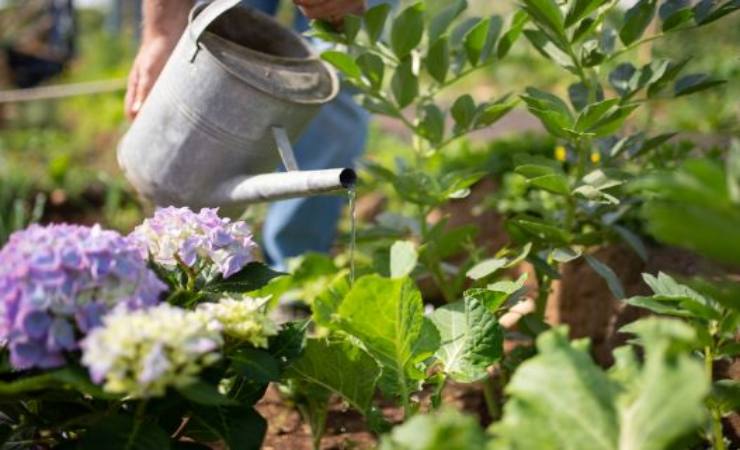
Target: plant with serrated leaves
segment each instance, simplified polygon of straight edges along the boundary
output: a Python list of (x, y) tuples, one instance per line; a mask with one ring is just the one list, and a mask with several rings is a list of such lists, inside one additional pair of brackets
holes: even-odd
[(467, 258), (452, 272), (444, 260), (467, 249), (475, 232), (469, 227), (448, 231), (446, 218), (431, 227), (427, 221), (428, 214), (451, 200), (466, 197), (472, 185), (485, 175), (476, 168), (450, 172), (431, 168), (430, 158), (469, 133), (492, 125), (514, 108), (518, 102), (517, 97), (508, 94), (481, 103), (466, 93), (447, 106), (441, 98), (451, 86), (472, 73), (490, 65), (504, 56), (496, 51), (503, 22), (500, 16), (478, 18), (462, 17), (467, 8), (466, 0), (454, 0), (430, 18), (425, 12), (425, 3), (419, 2), (407, 7), (391, 18), (391, 7), (385, 3), (370, 9), (361, 17), (351, 16), (345, 19), (341, 32), (319, 23), (314, 26), (313, 35), (335, 44), (337, 48), (323, 53), (322, 57), (342, 73), (345, 83), (355, 89), (361, 98), (361, 103), (368, 111), (396, 119), (410, 132), (414, 156), (409, 160), (398, 160), (395, 168), (384, 167), (378, 164), (368, 164), (369, 171), (378, 178), (391, 184), (400, 198), (411, 207), (411, 217), (405, 217), (407, 235), (420, 243), (418, 263), (432, 278), (447, 302), (456, 301), (463, 289), (466, 271), (477, 258), (476, 252), (465, 251)]
[[(658, 171), (648, 174), (632, 184), (648, 198), (642, 209), (649, 230), (658, 240), (685, 247), (714, 260), (735, 266), (740, 265), (740, 248), (736, 248), (740, 238), (740, 146), (737, 141), (732, 144), (725, 171), (716, 162), (705, 159), (687, 161), (675, 171)], [(655, 313), (679, 318), (693, 328), (698, 338), (693, 350), (704, 358), (705, 377), (712, 385), (712, 394), (706, 403), (712, 420), (706, 431), (707, 438), (719, 450), (727, 448), (723, 434), (722, 418), (739, 408), (740, 384), (714, 368), (719, 364), (730, 364), (740, 356), (740, 345), (737, 340), (740, 333), (740, 283), (730, 277), (713, 276), (712, 278), (695, 277), (678, 281), (663, 272), (655, 276), (645, 273), (642, 277), (654, 295), (633, 297), (626, 300), (631, 305), (647, 309)]]

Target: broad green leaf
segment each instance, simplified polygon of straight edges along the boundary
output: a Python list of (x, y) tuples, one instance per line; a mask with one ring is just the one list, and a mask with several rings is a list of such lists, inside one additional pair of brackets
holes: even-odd
[(505, 258), (489, 258), (478, 263), (466, 272), (467, 277), (474, 280), (478, 280), (489, 276), (493, 274), (497, 271), (507, 266), (508, 260)]
[(0, 381), (0, 398), (7, 397), (15, 397), (21, 395), (27, 396), (36, 391), (40, 391), (49, 389), (70, 390), (75, 390), (92, 396), (96, 398), (116, 398), (118, 397), (104, 392), (99, 386), (91, 382), (88, 374), (82, 367), (67, 367), (50, 371), (34, 375), (27, 375), (19, 378), (13, 381)]
[(443, 140), (445, 131), (445, 114), (434, 104), (429, 104), (424, 106), (421, 119), (417, 127), (418, 133), (433, 144), (437, 144)]
[(386, 3), (382, 3), (367, 10), (364, 15), (364, 24), (371, 44), (375, 44), (381, 36), (383, 32), (387, 18), (391, 10), (391, 6)]
[(573, 450), (616, 450), (618, 439), (618, 415), (615, 403), (615, 386), (591, 359), (585, 350), (576, 348), (570, 343), (564, 327), (542, 333), (537, 339), (538, 355), (521, 364), (505, 389), (509, 399), (505, 405), (503, 419), (492, 427), (495, 442), (499, 441), (500, 448), (542, 449), (547, 448), (567, 448)]
[(447, 37), (443, 36), (437, 40), (429, 47), (425, 61), (425, 66), (429, 74), (439, 83), (444, 83), (446, 79), (449, 67), (449, 50)]
[(421, 41), (424, 29), (424, 5), (421, 1), (404, 9), (393, 22), (390, 39), (391, 47), (393, 51), (399, 59), (405, 58)]
[(467, 416), (450, 407), (446, 407), (426, 414), (418, 414), (402, 424), (396, 427), (388, 434), (383, 436), (380, 443), (379, 450), (486, 450), (487, 437), (474, 416)]
[(619, 130), (632, 112), (640, 106), (636, 103), (634, 104), (626, 104), (612, 110), (586, 130), (587, 133), (592, 134), (597, 137), (602, 137), (610, 135)]
[(377, 91), (382, 88), (383, 83), (385, 66), (382, 59), (377, 55), (370, 53), (364, 53), (357, 58), (356, 62), (361, 71), (362, 74), (369, 83), (373, 90)]
[(216, 386), (211, 385), (202, 381), (199, 381), (192, 384), (177, 388), (178, 391), (183, 397), (192, 402), (200, 405), (213, 406), (222, 406), (224, 405), (235, 404), (236, 402), (221, 394)]
[[(650, 300), (661, 303), (662, 307), (666, 309), (663, 313), (677, 315), (685, 317), (688, 315), (708, 320), (717, 320), (721, 319), (721, 313), (715, 301), (700, 294), (689, 287), (677, 282), (671, 277), (664, 273), (660, 272), (657, 277), (647, 274), (643, 274), (643, 279), (648, 286), (653, 290), (654, 295)], [(646, 306), (649, 303), (645, 297), (637, 297), (629, 300), (630, 303), (641, 303)], [(678, 314), (671, 313), (667, 311), (669, 308)]]
[(384, 115), (396, 118), (400, 117), (400, 112), (391, 105), (390, 102), (382, 101), (369, 96), (363, 96), (362, 101), (362, 106), (370, 112), (376, 114)]
[(616, 299), (624, 299), (626, 296), (621, 282), (617, 276), (611, 268), (596, 258), (590, 255), (585, 255), (585, 259), (591, 268), (606, 281), (610, 291)]
[(627, 46), (638, 40), (642, 36), (655, 14), (657, 0), (639, 0), (636, 4), (626, 12), (624, 22), (619, 33), (620, 39), (625, 46)]
[(513, 109), (515, 108), (519, 101), (517, 98), (511, 98), (507, 95), (499, 99), (492, 103), (484, 103), (479, 106), (475, 117), (474, 128), (481, 128), (489, 126), (493, 124), (503, 117)]
[(418, 259), (418, 255), (415, 244), (409, 241), (397, 241), (391, 246), (390, 269), (391, 278), (401, 278), (410, 275), (416, 266)]
[(277, 360), (269, 353), (263, 350), (248, 348), (239, 348), (229, 357), (232, 367), (238, 374), (256, 382), (263, 383), (268, 383), (272, 381), (277, 381), (280, 377), (280, 369)]
[(337, 51), (327, 51), (322, 53), (321, 58), (328, 62), (348, 78), (353, 79), (359, 78), (362, 74), (361, 70), (357, 63), (349, 54)]
[(267, 425), (265, 421), (253, 408), (245, 406), (238, 406), (234, 407), (200, 408), (194, 411), (183, 434), (196, 439), (198, 434), (204, 433), (208, 436), (215, 435), (221, 438), (226, 447), (232, 450), (258, 450), (262, 448), (262, 443), (267, 430)]
[(721, 80), (715, 79), (706, 74), (689, 74), (677, 80), (674, 87), (674, 95), (677, 97), (695, 93), (704, 90), (726, 83), (726, 80)]
[(740, 3), (736, 0), (727, 0), (715, 7), (716, 0), (701, 0), (694, 8), (695, 20), (697, 24), (703, 26), (715, 21), (740, 8)]
[(236, 273), (225, 279), (220, 276), (205, 286), (204, 291), (219, 293), (244, 293), (253, 291), (261, 288), (265, 286), (273, 279), (285, 274), (275, 271), (271, 269), (263, 263), (253, 262), (246, 265), (243, 269)]
[(530, 185), (555, 194), (566, 196), (570, 194), (570, 183), (567, 177), (562, 174), (549, 174), (551, 175), (546, 175), (529, 179), (528, 181)]
[(440, 336), (424, 316), (421, 295), (411, 279), (387, 279), (374, 274), (358, 279), (338, 308), (336, 314), (337, 320), (333, 326), (355, 337), (361, 341), (368, 353), (380, 363), (382, 370), (379, 386), (386, 394), (407, 396), (419, 389), (421, 381), (425, 378), (425, 372), (419, 368), (419, 364), (437, 350)]
[(692, 21), (693, 17), (693, 12), (690, 8), (686, 8), (678, 11), (668, 17), (663, 21), (662, 26), (662, 31), (667, 32), (679, 27)]
[(546, 110), (551, 110), (559, 114), (568, 118), (568, 120), (572, 120), (572, 114), (566, 103), (558, 97), (545, 91), (542, 91), (532, 87), (529, 87), (525, 89), (526, 95), (521, 96), (530, 107)]
[(476, 110), (476, 104), (472, 97), (469, 94), (465, 94), (456, 99), (451, 108), (450, 112), (455, 121), (457, 130), (465, 130), (469, 129), (475, 116)]
[(466, 33), (463, 39), (463, 43), (467, 58), (471, 65), (476, 66), (480, 60), (481, 55), (487, 42), (491, 25), (491, 17), (482, 19)]
[(166, 450), (170, 448), (170, 439), (166, 432), (153, 421), (149, 420), (135, 420), (132, 416), (120, 415), (112, 415), (93, 425), (84, 435), (77, 447), (81, 450), (94, 450), (107, 449), (114, 450)]
[(662, 91), (662, 89), (675, 79), (688, 62), (690, 58), (686, 58), (676, 63), (669, 62), (662, 74), (658, 77), (652, 77), (647, 86), (647, 91), (648, 97), (653, 97)]
[(328, 285), (323, 292), (316, 297), (311, 305), (313, 314), (312, 315), (314, 321), (318, 324), (329, 328), (334, 319), (334, 315), (350, 289), (347, 273), (339, 273)]
[(581, 63), (583, 67), (593, 67), (602, 63), (606, 57), (606, 56), (601, 50), (599, 43), (595, 38), (587, 41), (581, 46), (580, 55)]
[(637, 90), (637, 82), (639, 75), (636, 76), (638, 70), (630, 63), (622, 63), (609, 73), (608, 78), (609, 83), (621, 97), (625, 97)]
[(519, 9), (514, 15), (508, 30), (502, 35), (497, 47), (497, 57), (500, 59), (504, 58), (508, 53), (513, 45), (519, 37), (523, 29), (529, 18), (525, 11)]
[(565, 19), (565, 28), (569, 27), (575, 24), (592, 13), (609, 0), (574, 0), (571, 4)]
[(626, 331), (638, 333), (645, 348), (645, 362), (640, 366), (630, 349), (619, 349), (617, 361), (610, 378), (591, 361), (586, 350), (569, 342), (566, 329), (561, 328), (544, 333), (537, 340), (539, 355), (523, 363), (515, 373), (506, 390), (511, 399), (505, 404), (503, 420), (492, 427), (494, 436), (493, 449), (516, 448), (567, 448), (573, 450), (667, 450), (680, 437), (692, 432), (704, 419), (703, 399), (709, 389), (701, 365), (687, 352), (676, 354), (671, 344), (689, 338), (694, 330), (679, 321), (651, 318), (636, 323)]
[(561, 10), (555, 0), (522, 0), (523, 7), (534, 21), (543, 28), (551, 32), (556, 37), (565, 41), (565, 36), (564, 19)]
[(428, 30), (429, 41), (433, 42), (439, 39), (445, 34), (452, 23), (461, 13), (467, 9), (467, 0), (453, 0), (450, 4), (440, 11), (430, 22)]
[[(569, 85), (568, 92), (570, 102), (576, 112), (579, 112), (589, 104), (589, 98), (590, 96), (589, 87), (580, 82)], [(591, 89), (595, 90), (594, 99), (598, 102), (604, 100), (604, 95), (603, 90), (600, 84), (596, 83)]]
[(430, 318), (439, 332), (441, 344), (435, 355), (443, 364), (445, 373), (455, 381), (468, 383), (484, 379), (487, 375), (487, 368), (498, 360), (503, 352), (503, 331), (496, 318), (485, 305), (473, 296), (465, 296), (464, 300), (453, 303), (436, 309)]
[[(591, 33), (598, 25), (601, 22), (590, 18), (585, 18), (587, 19), (582, 20), (572, 33), (571, 42), (576, 43)], [(608, 50), (606, 53), (610, 53)]]
[(412, 103), (417, 96), (419, 88), (417, 76), (413, 72), (411, 59), (406, 59), (399, 65), (393, 75), (391, 82), (391, 89), (394, 97), (399, 108), (403, 108)]
[(358, 411), (365, 414), (369, 411), (378, 379), (380, 375), (380, 368), (375, 360), (362, 349), (347, 339), (335, 340), (317, 338), (307, 340), (305, 351), (302, 356), (290, 366), (285, 375), (289, 378), (295, 378), (337, 395)]

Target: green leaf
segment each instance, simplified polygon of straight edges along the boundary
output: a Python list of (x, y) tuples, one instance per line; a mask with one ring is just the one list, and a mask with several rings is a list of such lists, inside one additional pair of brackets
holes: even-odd
[(357, 58), (356, 62), (362, 74), (367, 80), (374, 91), (380, 90), (382, 86), (384, 77), (384, 71), (385, 67), (382, 59), (377, 55), (370, 53), (364, 53)]
[(445, 131), (445, 117), (443, 112), (434, 104), (429, 104), (424, 106), (421, 119), (417, 127), (418, 134), (434, 144), (438, 144), (443, 140)]
[(405, 58), (421, 41), (424, 29), (424, 5), (421, 1), (405, 8), (393, 22), (390, 39), (391, 47), (393, 51), (399, 59)]
[(233, 369), (240, 375), (259, 383), (267, 383), (273, 381), (277, 381), (280, 377), (280, 369), (277, 360), (269, 353), (263, 350), (250, 348), (240, 348), (234, 352), (234, 354), (229, 356)]
[(674, 95), (677, 97), (698, 92), (726, 83), (726, 80), (721, 80), (715, 79), (706, 74), (689, 74), (677, 80), (674, 87)]
[(338, 308), (333, 326), (355, 337), (361, 341), (368, 353), (380, 363), (382, 371), (379, 387), (388, 395), (407, 395), (419, 389), (425, 374), (419, 367), (420, 363), (436, 351), (439, 344), (439, 337), (437, 332), (424, 316), (421, 294), (410, 279), (387, 279), (373, 274), (358, 279)]
[(88, 373), (80, 367), (68, 367), (59, 369), (36, 375), (27, 375), (12, 381), (5, 382), (0, 380), (0, 398), (5, 397), (13, 397), (19, 395), (28, 395), (32, 392), (50, 389), (73, 390), (79, 391), (97, 398), (118, 398), (116, 396), (103, 392), (101, 388), (90, 381)]
[(425, 67), (434, 80), (441, 84), (445, 82), (449, 67), (449, 50), (447, 38), (443, 36), (437, 40), (429, 47), (425, 61)]
[(350, 289), (347, 273), (339, 273), (315, 299), (312, 305), (312, 316), (314, 321), (318, 324), (329, 328), (334, 319), (334, 315), (344, 298)]
[(455, 381), (467, 383), (478, 381), (487, 377), (487, 368), (498, 360), (503, 352), (503, 331), (496, 318), (483, 303), (472, 296), (467, 296), (462, 300), (436, 309), (430, 318), (437, 328), (441, 339), (441, 345), (435, 355), (443, 364), (445, 373)]
[(564, 19), (561, 11), (555, 0), (522, 0), (523, 6), (532, 19), (539, 25), (546, 30), (550, 31), (555, 37), (565, 41), (565, 36)]
[(730, 146), (727, 156), (726, 170), (727, 174), (727, 183), (728, 193), (731, 201), (736, 204), (740, 204), (740, 140), (736, 139), (733, 139)]
[(626, 12), (624, 23), (619, 33), (620, 39), (625, 46), (630, 45), (642, 36), (655, 14), (657, 0), (639, 0), (636, 4)]
[(715, 21), (740, 8), (740, 3), (736, 0), (727, 0), (714, 9), (715, 0), (701, 0), (694, 8), (695, 18), (697, 25), (703, 26)]
[(362, 73), (360, 68), (353, 58), (347, 53), (336, 51), (326, 51), (321, 54), (322, 59), (323, 59), (329, 63), (347, 77), (351, 79), (357, 79), (361, 77)]
[(622, 63), (609, 73), (608, 80), (610, 84), (621, 97), (625, 97), (637, 90), (637, 81), (640, 75), (636, 76), (639, 71), (630, 63)]
[(391, 10), (391, 6), (386, 3), (382, 3), (367, 10), (363, 17), (366, 31), (371, 44), (374, 45), (382, 35), (387, 18)]
[(486, 450), (487, 437), (475, 416), (465, 415), (450, 407), (444, 407), (439, 410), (434, 410), (426, 414), (417, 414), (402, 424), (393, 428), (391, 433), (383, 436), (378, 450)]
[(609, 99), (587, 105), (577, 117), (574, 128), (578, 131), (585, 132), (590, 130), (608, 115), (618, 109), (619, 99)]
[(262, 443), (267, 430), (267, 425), (264, 419), (252, 408), (244, 406), (231, 407), (201, 408), (194, 410), (192, 415), (183, 434), (194, 437), (203, 432), (210, 436), (215, 435), (220, 437), (229, 450), (258, 450), (262, 447)]
[(564, 24), (566, 28), (572, 26), (582, 19), (588, 16), (602, 5), (608, 1), (606, 0), (574, 0), (566, 16)]
[(478, 129), (492, 125), (503, 117), (516, 107), (519, 101), (515, 98), (511, 98), (507, 95), (491, 103), (484, 103), (479, 105), (474, 122), (474, 128)]
[(362, 18), (358, 16), (352, 14), (344, 16), (342, 27), (342, 31), (348, 43), (353, 43), (359, 32), (361, 28), (362, 24)]
[(433, 42), (439, 39), (445, 34), (452, 23), (462, 12), (466, 10), (468, 5), (466, 0), (453, 0), (450, 4), (441, 10), (431, 21), (428, 30), (429, 41)]
[(286, 374), (287, 378), (295, 378), (313, 385), (318, 388), (338, 395), (351, 406), (358, 411), (367, 414), (371, 406), (371, 402), (375, 393), (376, 384), (380, 376), (380, 368), (375, 360), (370, 355), (347, 339), (333, 340), (320, 338), (308, 340), (303, 355), (290, 366)]
[(634, 297), (628, 300), (628, 303), (654, 310), (661, 309), (661, 314), (669, 314), (684, 317), (694, 317), (709, 320), (721, 320), (722, 314), (715, 301), (700, 294), (687, 286), (677, 283), (672, 277), (660, 272), (657, 277), (647, 274), (643, 274), (643, 280), (653, 291), (654, 295), (650, 297)]
[(693, 12), (690, 8), (686, 8), (678, 11), (668, 17), (663, 21), (662, 26), (662, 31), (667, 32), (679, 27), (682, 25), (687, 24), (693, 19)]
[(463, 43), (467, 58), (471, 65), (476, 66), (480, 60), (481, 55), (487, 43), (491, 24), (491, 18), (486, 18), (481, 20), (466, 33), (463, 39)]
[(529, 19), (529, 17), (524, 10), (518, 10), (514, 15), (508, 30), (504, 33), (499, 41), (497, 48), (497, 57), (500, 59), (504, 58), (508, 53), (521, 34), (524, 26)]
[(468, 94), (465, 94), (456, 99), (451, 108), (451, 114), (456, 124), (456, 128), (461, 131), (469, 129), (472, 124), (476, 111), (476, 104), (472, 97)]
[(627, 243), (643, 261), (647, 261), (649, 255), (647, 249), (644, 244), (642, 238), (629, 229), (620, 225), (613, 225), (613, 229), (619, 234), (623, 241)]
[(654, 97), (666, 86), (677, 77), (680, 72), (690, 60), (686, 58), (676, 63), (668, 63), (667, 67), (660, 76), (649, 81), (647, 87), (648, 98)]
[(621, 128), (625, 121), (633, 111), (639, 107), (639, 104), (626, 104), (612, 110), (595, 123), (588, 128), (585, 132), (592, 134), (597, 137), (602, 137), (610, 135), (614, 133)]
[(599, 42), (595, 39), (586, 41), (581, 47), (580, 56), (581, 64), (585, 67), (593, 67), (602, 63), (606, 57), (606, 56), (601, 50)]
[(397, 241), (391, 246), (390, 267), (390, 272), (391, 278), (402, 278), (411, 274), (416, 266), (418, 259), (418, 255), (415, 244), (409, 241)]
[(549, 59), (550, 59), (562, 67), (570, 70), (576, 67), (571, 57), (564, 50), (548, 37), (548, 35), (540, 30), (529, 29), (524, 31), (525, 36), (540, 54)]
[(516, 226), (526, 232), (532, 237), (544, 242), (557, 245), (567, 245), (572, 238), (569, 232), (556, 226), (554, 226), (534, 217), (523, 216), (509, 220), (511, 224)]
[[(590, 95), (589, 88), (581, 82), (580, 82), (569, 85), (568, 92), (570, 102), (576, 112), (580, 111), (588, 105)], [(596, 90), (595, 95), (596, 102), (604, 100), (604, 95), (603, 90), (600, 84), (597, 83), (591, 88)]]
[(267, 285), (271, 280), (284, 274), (271, 269), (263, 263), (253, 262), (248, 264), (240, 271), (225, 279), (219, 276), (202, 289), (207, 292), (224, 293), (241, 293), (250, 292), (261, 288)]
[(212, 406), (220, 406), (234, 404), (235, 402), (221, 394), (216, 386), (211, 385), (201, 381), (197, 381), (197, 382), (178, 388), (178, 392), (186, 399), (201, 405)]
[(569, 342), (566, 329), (561, 328), (545, 332), (537, 338), (538, 355), (521, 364), (506, 389), (510, 399), (505, 405), (503, 419), (491, 428), (495, 438), (494, 449), (515, 448), (566, 448), (574, 450), (667, 450), (680, 437), (692, 432), (704, 419), (703, 399), (709, 388), (701, 366), (689, 353), (674, 354), (671, 345), (675, 339), (683, 339), (692, 329), (682, 323), (665, 319), (648, 319), (636, 323), (632, 331), (640, 332), (645, 348), (645, 361), (641, 366), (629, 349), (620, 349), (612, 380), (591, 361), (586, 349)]
[(155, 422), (147, 420), (139, 421), (130, 416), (120, 415), (113, 415), (107, 417), (93, 426), (86, 432), (78, 445), (79, 450), (98, 450), (102, 449), (119, 450), (166, 450), (170, 448), (170, 439), (166, 432), (158, 426)]
[(567, 177), (562, 174), (549, 174), (551, 175), (546, 175), (529, 179), (528, 181), (531, 186), (534, 186), (552, 193), (566, 196), (570, 194), (570, 183)]
[(626, 296), (624, 289), (620, 280), (611, 268), (591, 255), (585, 255), (585, 259), (591, 268), (606, 281), (610, 291), (616, 299), (624, 299)]
[(489, 258), (478, 263), (466, 272), (466, 276), (471, 279), (478, 280), (490, 276), (500, 269), (506, 267), (508, 262), (506, 258)]
[(547, 130), (556, 136), (567, 138), (571, 135), (565, 130), (573, 128), (573, 117), (571, 112), (567, 105), (558, 97), (543, 91), (530, 87), (526, 89), (526, 94), (521, 96), (527, 105), (529, 111), (534, 115), (539, 118)]
[(399, 108), (404, 108), (414, 101), (418, 94), (418, 77), (413, 73), (412, 66), (412, 60), (406, 59), (398, 66), (391, 81), (391, 90)]

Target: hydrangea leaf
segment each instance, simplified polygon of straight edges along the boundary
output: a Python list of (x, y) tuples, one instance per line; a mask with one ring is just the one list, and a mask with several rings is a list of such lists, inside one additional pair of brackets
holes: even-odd
[(486, 369), (502, 355), (503, 332), (496, 318), (483, 303), (473, 296), (466, 296), (463, 300), (438, 308), (430, 317), (440, 333), (441, 345), (436, 354), (437, 358), (443, 363), (445, 372), (455, 381), (469, 383), (485, 378), (487, 374)]
[[(234, 407), (201, 408), (194, 410), (184, 434), (198, 441), (201, 435), (209, 437), (216, 436), (220, 437), (227, 448), (234, 450), (258, 450), (262, 447), (262, 443), (267, 429), (267, 422), (254, 409), (242, 406)], [(98, 447), (97, 449), (106, 447)]]
[(286, 376), (290, 378), (294, 378), (314, 386), (319, 389), (339, 395), (350, 405), (358, 411), (365, 413), (369, 410), (380, 373), (380, 368), (375, 360), (370, 355), (348, 339), (336, 340), (319, 339), (308, 339), (303, 355), (288, 368)]
[(114, 415), (106, 418), (87, 431), (77, 448), (81, 450), (97, 450), (105, 448), (111, 450), (166, 450), (170, 448), (170, 439), (166, 432), (153, 421), (135, 421), (132, 416)]
[(628, 349), (621, 348), (611, 379), (593, 362), (584, 347), (568, 341), (566, 328), (558, 328), (542, 334), (537, 341), (539, 355), (522, 364), (507, 387), (510, 400), (505, 407), (503, 420), (491, 428), (495, 435), (494, 448), (567, 448), (573, 450), (660, 450), (670, 448), (674, 441), (699, 426), (704, 418), (703, 401), (709, 389), (700, 363), (694, 360), (683, 351), (677, 352), (675, 342), (690, 339), (694, 332), (689, 326), (675, 320), (652, 318), (636, 322), (627, 331), (638, 334), (645, 349), (644, 363), (640, 365)]
[(261, 288), (268, 284), (271, 280), (284, 274), (271, 269), (263, 263), (255, 262), (251, 262), (238, 272), (225, 279), (220, 275), (206, 286), (204, 290), (209, 292), (224, 293), (222, 292), (241, 293), (250, 292)]
[(380, 363), (382, 370), (379, 386), (386, 394), (406, 396), (419, 389), (420, 383), (425, 377), (424, 371), (419, 368), (420, 363), (435, 352), (439, 344), (439, 337), (434, 326), (424, 316), (421, 294), (409, 278), (389, 279), (376, 275), (370, 275), (358, 279), (337, 309), (335, 314), (337, 319), (333, 326), (359, 339), (370, 354)]

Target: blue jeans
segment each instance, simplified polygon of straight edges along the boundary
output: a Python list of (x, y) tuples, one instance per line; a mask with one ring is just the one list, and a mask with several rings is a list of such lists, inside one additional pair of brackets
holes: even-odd
[[(347, 199), (339, 195), (292, 199), (275, 202), (269, 207), (263, 229), (263, 249), (269, 263), (279, 269), (284, 269), (285, 260), (309, 251), (328, 252), (335, 238), (337, 224)], [(294, 149), (298, 165), (302, 170), (314, 170), (332, 168), (351, 167), (364, 151), (367, 136), (369, 116), (353, 99), (351, 93), (344, 88), (333, 101), (323, 107), (299, 139)], [(277, 11), (279, 0), (243, 0), (245, 4), (272, 15)], [(304, 16), (297, 12), (294, 27), (299, 33), (308, 29), (308, 22)]]

